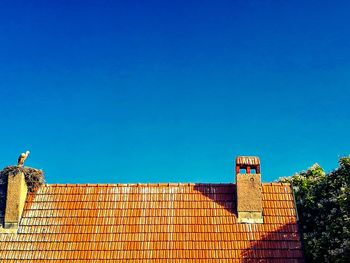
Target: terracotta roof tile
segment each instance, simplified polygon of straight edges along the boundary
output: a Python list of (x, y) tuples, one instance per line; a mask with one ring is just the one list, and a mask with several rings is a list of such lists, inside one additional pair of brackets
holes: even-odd
[(234, 184), (88, 184), (81, 185), (67, 184), (43, 185), (35, 194), (28, 194), (18, 232), (14, 234), (0, 234), (0, 258), (6, 263), (22, 260), (34, 262), (106, 262), (181, 262), (303, 262), (302, 253), (292, 192), (288, 184), (263, 184), (263, 206), (264, 224), (238, 224), (235, 211), (236, 207), (236, 188)]

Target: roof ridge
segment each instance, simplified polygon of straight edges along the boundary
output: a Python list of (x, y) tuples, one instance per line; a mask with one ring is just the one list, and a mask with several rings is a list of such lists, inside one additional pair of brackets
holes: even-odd
[(264, 185), (280, 186), (287, 186), (285, 185), (289, 186), (291, 184), (289, 183), (275, 182), (270, 182), (266, 183), (261, 183)]
[(164, 187), (185, 186), (221, 186), (234, 185), (234, 183), (186, 183), (182, 183), (178, 182), (180, 183), (79, 183), (75, 184), (69, 183), (70, 184), (64, 183), (44, 184), (41, 186), (52, 187), (80, 187), (84, 186), (91, 187), (111, 187), (109, 186), (118, 187)]
[[(44, 184), (41, 186), (46, 187), (173, 187), (196, 186), (214, 186), (218, 187), (222, 186), (235, 185), (235, 183), (182, 183), (178, 182), (180, 183), (76, 183), (78, 184), (68, 183), (70, 184), (65, 183), (59, 184), (60, 183), (52, 184)], [(288, 186), (291, 184), (290, 183), (268, 182), (263, 182), (262, 185), (281, 186)]]

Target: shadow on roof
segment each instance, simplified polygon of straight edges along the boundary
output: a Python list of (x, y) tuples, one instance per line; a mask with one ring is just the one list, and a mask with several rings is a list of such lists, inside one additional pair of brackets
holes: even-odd
[(194, 189), (195, 190), (201, 193), (205, 196), (218, 204), (232, 214), (236, 214), (236, 185), (234, 184), (195, 184)]
[[(251, 242), (249, 249), (243, 250), (242, 257), (244, 263), (265, 262), (283, 262), (287, 263), (291, 262), (296, 263), (304, 263), (303, 255), (300, 241), (299, 239), (298, 228), (297, 224), (285, 224), (274, 232), (264, 233), (266, 234), (261, 233), (261, 236), (257, 241), (255, 235), (258, 234), (254, 230), (252, 225), (252, 231), (247, 233), (250, 244)], [(262, 261), (263, 258), (266, 261)]]

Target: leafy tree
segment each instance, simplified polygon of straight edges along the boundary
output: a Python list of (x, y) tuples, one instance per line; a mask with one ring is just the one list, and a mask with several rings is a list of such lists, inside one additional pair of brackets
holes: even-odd
[(307, 170), (286, 178), (280, 178), (279, 182), (290, 182), (293, 187), (299, 218), (301, 232), (306, 256), (309, 262), (337, 262), (341, 263), (350, 262), (350, 157), (344, 157), (339, 159), (339, 167), (328, 174), (317, 164), (315, 164)]

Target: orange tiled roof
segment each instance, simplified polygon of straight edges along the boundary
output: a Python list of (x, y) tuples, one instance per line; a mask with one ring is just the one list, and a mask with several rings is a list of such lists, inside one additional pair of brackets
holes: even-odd
[(236, 185), (232, 184), (140, 184), (52, 185), (48, 184), (41, 187), (36, 194), (28, 194), (22, 218), (17, 233), (11, 234), (0, 234), (0, 254), (1, 262), (17, 262), (21, 260), (35, 262), (160, 262), (303, 262), (301, 247), (296, 220), (296, 213), (292, 194), (289, 184), (263, 184), (263, 202), (264, 224), (238, 224), (235, 212)]

